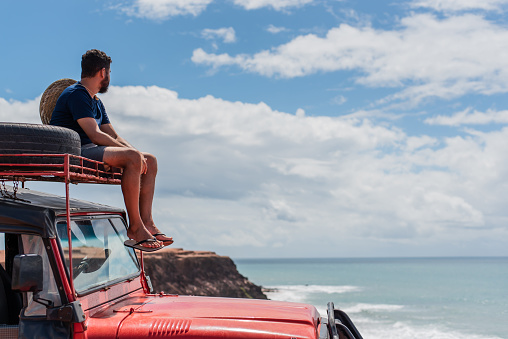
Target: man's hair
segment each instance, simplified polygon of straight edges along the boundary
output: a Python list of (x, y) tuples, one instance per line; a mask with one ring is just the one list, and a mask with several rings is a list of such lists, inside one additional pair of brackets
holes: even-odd
[(81, 78), (86, 78), (95, 76), (95, 74), (103, 68), (109, 69), (112, 61), (110, 57), (106, 55), (107, 54), (97, 49), (88, 50), (85, 54), (82, 55), (81, 67), (82, 69)]

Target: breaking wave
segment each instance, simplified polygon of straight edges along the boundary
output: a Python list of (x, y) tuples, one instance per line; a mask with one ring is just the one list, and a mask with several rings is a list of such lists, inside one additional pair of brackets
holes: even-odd
[(264, 292), (269, 299), (281, 301), (304, 302), (308, 299), (311, 294), (340, 294), (361, 291), (361, 288), (357, 286), (350, 286), (346, 285), (342, 286), (313, 285), (281, 285), (279, 286), (272, 286), (265, 288)]

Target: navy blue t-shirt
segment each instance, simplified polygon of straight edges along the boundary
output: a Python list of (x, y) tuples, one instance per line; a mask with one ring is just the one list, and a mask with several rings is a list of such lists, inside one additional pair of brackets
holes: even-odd
[(81, 145), (92, 143), (92, 142), (81, 127), (77, 121), (78, 119), (90, 117), (95, 119), (99, 127), (103, 124), (109, 124), (110, 122), (103, 104), (96, 96), (92, 98), (86, 88), (79, 82), (66, 88), (59, 97), (55, 106), (50, 123), (50, 125), (60, 126), (72, 129), (80, 135), (81, 141)]

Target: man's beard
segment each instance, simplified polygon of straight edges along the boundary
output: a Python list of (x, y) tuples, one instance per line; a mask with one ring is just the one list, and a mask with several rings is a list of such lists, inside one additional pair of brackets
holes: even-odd
[(109, 74), (107, 77), (102, 80), (100, 86), (101, 84), (100, 90), (99, 88), (99, 93), (106, 93), (108, 90), (109, 85), (110, 81)]

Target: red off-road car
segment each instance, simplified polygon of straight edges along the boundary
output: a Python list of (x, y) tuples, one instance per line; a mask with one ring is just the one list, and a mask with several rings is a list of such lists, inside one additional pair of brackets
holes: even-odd
[[(113, 169), (105, 170), (102, 164), (71, 154), (79, 151), (79, 144), (69, 147), (69, 132), (48, 126), (36, 125), (0, 124), (0, 239), (5, 242), (4, 266), (0, 265), (0, 338), (159, 338), (176, 336), (184, 338), (357, 338), (362, 338), (348, 316), (329, 303), (327, 317), (322, 318), (312, 305), (261, 300), (153, 294), (149, 278), (144, 274), (142, 252), (139, 260), (134, 250), (124, 246), (127, 226), (125, 212), (121, 209), (69, 198), (69, 183), (120, 184), (122, 173)], [(64, 182), (67, 194), (61, 197), (33, 191), (20, 187), (34, 179)], [(64, 133), (65, 142), (48, 152), (48, 144), (56, 143), (50, 139), (56, 134)], [(41, 142), (47, 145), (44, 149), (36, 149)], [(30, 145), (19, 145), (24, 141)]]

